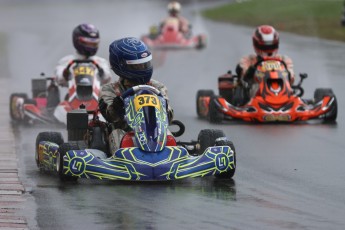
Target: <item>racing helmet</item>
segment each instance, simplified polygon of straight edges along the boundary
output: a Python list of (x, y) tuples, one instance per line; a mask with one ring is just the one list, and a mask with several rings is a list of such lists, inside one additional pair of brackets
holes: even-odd
[(138, 39), (133, 37), (128, 37), (113, 41), (110, 45), (109, 48), (109, 61), (112, 69), (119, 77), (127, 80), (135, 84), (145, 84), (149, 82), (153, 73), (153, 69), (151, 61), (152, 59), (152, 55), (145, 43)]
[(255, 29), (252, 39), (253, 39), (253, 43), (254, 49), (257, 55), (264, 57), (267, 56), (273, 56), (277, 53), (279, 46), (279, 34), (272, 26), (266, 25), (262, 25), (258, 27)]
[(178, 15), (181, 10), (181, 6), (179, 2), (175, 1), (173, 1), (169, 3), (167, 9), (168, 7), (168, 11), (170, 15), (174, 16)]
[(98, 29), (93, 25), (91, 24), (79, 24), (73, 31), (72, 36), (73, 40), (73, 44), (75, 48), (79, 54), (87, 56), (87, 57), (95, 55), (98, 49), (100, 38)]

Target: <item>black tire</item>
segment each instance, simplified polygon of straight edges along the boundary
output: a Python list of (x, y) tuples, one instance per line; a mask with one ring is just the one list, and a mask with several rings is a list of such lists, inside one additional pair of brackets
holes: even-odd
[(322, 100), (326, 96), (332, 96), (334, 97), (334, 101), (332, 106), (329, 112), (326, 113), (323, 119), (326, 122), (333, 122), (336, 120), (337, 116), (337, 100), (334, 93), (333, 94), (333, 90), (329, 88), (317, 88), (314, 92), (314, 99), (315, 103), (316, 103)]
[(201, 35), (198, 36), (198, 41), (196, 47), (196, 49), (202, 49), (206, 47), (206, 43)]
[(209, 107), (208, 118), (211, 123), (221, 123), (224, 119), (224, 115), (223, 113), (219, 111), (219, 106), (217, 105), (217, 101), (218, 97), (216, 96), (212, 96), (210, 100)]
[(317, 88), (314, 92), (314, 97), (315, 103), (319, 102), (320, 101), (325, 97), (323, 96), (334, 96), (334, 94), (332, 90), (333, 89), (327, 88)]
[(226, 139), (222, 139), (222, 140), (216, 142), (216, 146), (229, 146), (232, 150), (234, 153), (234, 166), (235, 166), (232, 170), (215, 175), (216, 178), (223, 179), (230, 179), (234, 176), (236, 168), (236, 157), (236, 153), (234, 145), (232, 141)]
[(23, 93), (14, 93), (10, 95), (10, 100), (9, 104), (10, 116), (13, 121), (20, 121), (24, 119), (19, 116), (15, 102), (15, 99), (19, 97), (23, 98), (25, 102), (28, 98), (27, 94)]
[(69, 150), (79, 150), (79, 146), (76, 144), (67, 143), (63, 143), (59, 148), (57, 152), (56, 159), (57, 159), (56, 166), (56, 170), (61, 181), (77, 181), (78, 179), (78, 177), (74, 177), (63, 174), (63, 158)]
[(198, 155), (199, 155), (203, 154), (205, 150), (209, 147), (217, 145), (216, 144), (216, 140), (221, 137), (226, 137), (226, 136), (222, 130), (214, 129), (204, 129), (199, 132), (198, 138), (198, 142), (199, 146)]
[(59, 145), (59, 146), (64, 143), (64, 140), (60, 132), (42, 132), (38, 134), (36, 138), (35, 151), (35, 157), (36, 163), (38, 168), (40, 168), (40, 161), (38, 153), (39, 147), (39, 143), (42, 141), (47, 141), (55, 143)]
[(210, 97), (214, 95), (214, 91), (212, 90), (199, 90), (197, 91), (196, 102), (196, 108), (198, 117), (206, 117), (206, 111), (204, 111), (208, 108), (203, 108), (202, 105), (202, 103), (200, 99), (202, 97)]

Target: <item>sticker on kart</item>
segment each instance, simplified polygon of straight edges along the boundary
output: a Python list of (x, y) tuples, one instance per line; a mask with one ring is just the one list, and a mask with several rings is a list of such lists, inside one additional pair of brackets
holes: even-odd
[(289, 121), (291, 120), (291, 116), (288, 114), (282, 114), (276, 115), (271, 114), (263, 116), (263, 119), (266, 121)]

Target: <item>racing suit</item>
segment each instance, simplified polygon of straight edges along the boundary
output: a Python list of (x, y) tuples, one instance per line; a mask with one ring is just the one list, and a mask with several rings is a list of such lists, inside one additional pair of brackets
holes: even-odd
[(169, 20), (171, 18), (177, 18), (179, 22), (179, 28), (180, 32), (181, 32), (187, 37), (191, 35), (190, 27), (191, 27), (187, 19), (181, 16), (169, 16), (163, 20), (160, 25), (161, 25), (160, 29), (161, 28), (164, 26), (165, 22)]
[[(258, 83), (254, 81), (254, 77), (256, 64), (258, 64), (263, 58), (254, 54), (250, 54), (252, 55), (245, 56), (241, 58), (239, 63), (236, 68), (236, 72), (240, 79), (249, 85), (249, 94), (250, 98), (254, 97), (259, 87)], [(284, 63), (285, 63), (287, 69), (289, 73), (289, 79), (291, 86), (294, 82), (295, 76), (293, 68), (293, 64), (292, 59), (285, 55), (276, 55), (269, 58), (280, 60)]]
[[(103, 85), (100, 93), (99, 102), (99, 109), (103, 116), (107, 121), (111, 123), (112, 127), (112, 131), (109, 137), (109, 149), (111, 154), (114, 154), (116, 150), (120, 148), (121, 141), (123, 137), (130, 129), (128, 125), (124, 119), (124, 114), (123, 101), (116, 100), (120, 95), (128, 89), (122, 82), (121, 80), (116, 81), (116, 82)], [(169, 99), (167, 93), (167, 89), (165, 85), (156, 80), (152, 79), (146, 84), (154, 87), (159, 90), (162, 95), (167, 101), (167, 111), (168, 115), (169, 123), (173, 120), (173, 110), (169, 104)]]
[(77, 53), (75, 54), (66, 56), (60, 59), (57, 66), (55, 70), (55, 75), (57, 78), (57, 83), (61, 86), (67, 87), (68, 83), (67, 78), (68, 80), (68, 76), (66, 76), (66, 68), (71, 61), (76, 60), (86, 60), (90, 59), (95, 61), (103, 71), (103, 73), (96, 73), (99, 75), (101, 83), (102, 84), (108, 83), (111, 79), (111, 73), (109, 65), (107, 60), (103, 58), (96, 56), (87, 57)]

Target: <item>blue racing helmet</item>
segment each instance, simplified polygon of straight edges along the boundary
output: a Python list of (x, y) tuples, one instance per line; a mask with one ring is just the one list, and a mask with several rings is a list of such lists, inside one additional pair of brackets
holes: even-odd
[(112, 69), (117, 75), (134, 83), (139, 84), (145, 84), (149, 82), (151, 78), (153, 70), (152, 64), (151, 62), (152, 58), (152, 54), (148, 49), (145, 43), (138, 39), (133, 37), (127, 37), (122, 39), (116, 40), (110, 44), (109, 49), (109, 61)]

